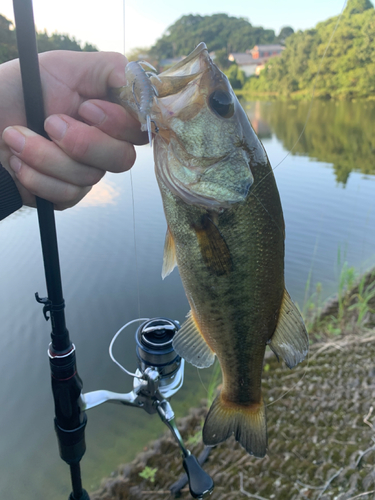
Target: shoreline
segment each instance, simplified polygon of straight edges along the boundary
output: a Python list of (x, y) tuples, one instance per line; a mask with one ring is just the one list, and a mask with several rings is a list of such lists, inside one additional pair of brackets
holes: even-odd
[(375, 95), (372, 95), (364, 97), (342, 98), (335, 98), (331, 96), (324, 95), (312, 94), (312, 90), (300, 91), (285, 95), (274, 92), (251, 92), (240, 89), (235, 89), (234, 91), (236, 96), (250, 101), (254, 101), (258, 100), (265, 101), (289, 101), (300, 102), (298, 101), (308, 102), (313, 98), (322, 101), (347, 102), (375, 102)]
[[(263, 379), (264, 398), (268, 403), (267, 415), (268, 419), (269, 449), (265, 459), (257, 459), (248, 455), (232, 438), (212, 449), (204, 468), (214, 480), (215, 488), (211, 497), (216, 500), (232, 500), (245, 496), (267, 499), (296, 500), (302, 497), (310, 498), (319, 491), (321, 500), (333, 497), (338, 500), (347, 500), (375, 489), (375, 449), (373, 441), (375, 434), (375, 420), (372, 406), (375, 396), (375, 369), (372, 361), (375, 357), (375, 296), (369, 300), (369, 311), (362, 325), (358, 325), (357, 308), (352, 306), (359, 300), (361, 281), (369, 288), (375, 284), (374, 271), (365, 274), (351, 289), (341, 296), (327, 300), (313, 323), (309, 359), (291, 371), (272, 355), (267, 356)], [(183, 472), (179, 449), (168, 430), (164, 435), (152, 443), (129, 464), (119, 466), (112, 476), (103, 480), (100, 488), (89, 495), (92, 500), (106, 500), (175, 498), (168, 490)], [(207, 409), (204, 400), (200, 407), (191, 409), (188, 416), (178, 421), (178, 427), (188, 448), (197, 457), (203, 450), (200, 432)], [(340, 334), (330, 335), (325, 328), (329, 321), (338, 320), (341, 303), (345, 303), (345, 310), (341, 320), (345, 325)], [(186, 486), (181, 492), (181, 498), (191, 498)], [(321, 333), (323, 341), (317, 340), (317, 332)]]

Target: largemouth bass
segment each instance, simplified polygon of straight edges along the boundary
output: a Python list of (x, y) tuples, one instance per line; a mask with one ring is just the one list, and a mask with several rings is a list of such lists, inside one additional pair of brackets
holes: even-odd
[[(304, 359), (308, 351), (308, 336), (301, 316), (285, 288), (284, 277), (284, 219), (276, 182), (265, 151), (235, 95), (226, 76), (212, 62), (205, 45), (201, 43), (187, 58), (157, 76), (149, 75), (155, 97), (150, 108), (150, 119), (153, 124), (155, 170), (162, 197), (168, 227), (164, 251), (163, 278), (177, 265), (191, 309), (186, 321), (174, 339), (175, 350), (189, 362), (200, 368), (211, 366), (216, 355), (220, 363), (223, 377), (222, 389), (210, 408), (203, 429), (203, 440), (206, 445), (216, 445), (232, 435), (252, 455), (263, 458), (267, 449), (266, 412), (261, 390), (261, 379), (266, 345), (291, 368)], [(134, 84), (119, 91), (122, 104), (139, 119), (139, 100)]]

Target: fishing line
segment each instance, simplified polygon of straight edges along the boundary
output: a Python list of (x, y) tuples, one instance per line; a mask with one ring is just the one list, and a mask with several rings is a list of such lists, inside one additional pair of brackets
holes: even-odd
[(329, 47), (340, 23), (348, 0), (345, 0), (341, 11), (338, 19), (329, 39), (324, 52), (320, 61), (316, 76), (315, 75), (314, 81), (309, 108), (306, 117), (304, 125), (301, 132), (299, 136), (292, 147), (281, 161), (267, 174), (260, 180), (256, 186), (254, 186), (254, 190), (273, 172), (278, 168), (280, 164), (284, 162), (287, 157), (291, 154), (299, 142), (301, 138), (304, 133), (309, 120), (312, 108), (314, 101), (314, 96), (318, 77), (320, 73), (322, 65)]
[(200, 381), (200, 382), (204, 389), (208, 396), (208, 389), (204, 383), (201, 377), (200, 370), (199, 368), (195, 368), (197, 369), (198, 377)]
[[(142, 316), (141, 315), (140, 309), (140, 284), (139, 277), (138, 256), (137, 252), (136, 231), (135, 203), (134, 190), (132, 172), (130, 169), (130, 179), (131, 191), (132, 209), (133, 229), (134, 245), (135, 263), (136, 283), (137, 295), (138, 313), (138, 317)], [(123, 0), (123, 53), (125, 57), (125, 0)]]
[(133, 230), (134, 240), (135, 267), (136, 279), (137, 296), (138, 308), (138, 314), (139, 318), (141, 316), (140, 309), (140, 290), (139, 277), (138, 258), (137, 251), (136, 234), (136, 230), (135, 207), (135, 203), (133, 183), (132, 173), (130, 170), (131, 197), (132, 201)]
[(308, 350), (307, 359), (307, 364), (302, 375), (298, 381), (290, 388), (285, 392), (277, 399), (267, 404), (266, 407), (268, 407), (274, 404), (282, 399), (289, 393), (304, 379), (308, 369), (310, 360), (309, 352)]

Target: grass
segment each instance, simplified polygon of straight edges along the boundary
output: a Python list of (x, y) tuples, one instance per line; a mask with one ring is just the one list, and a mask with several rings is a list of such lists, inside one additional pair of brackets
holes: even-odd
[(375, 312), (375, 270), (360, 277), (353, 267), (348, 265), (348, 262), (342, 258), (342, 253), (339, 247), (337, 260), (339, 271), (336, 300), (332, 302), (331, 306), (325, 312), (322, 301), (322, 294), (323, 288), (320, 282), (318, 283), (314, 292), (309, 296), (307, 292), (310, 288), (311, 282), (311, 274), (309, 274), (305, 289), (305, 301), (302, 310), (302, 315), (304, 319), (312, 341), (319, 340), (323, 337), (330, 337), (340, 335), (349, 328), (371, 326), (372, 316)]
[(152, 483), (156, 482), (155, 481), (155, 476), (158, 469), (156, 468), (152, 468), (148, 466), (145, 466), (143, 470), (139, 474), (139, 476), (146, 480), (148, 480)]
[(213, 402), (217, 394), (217, 389), (220, 384), (221, 384), (222, 378), (220, 364), (216, 358), (215, 361), (212, 375), (211, 376), (210, 382), (208, 386), (207, 397), (207, 407), (209, 408)]

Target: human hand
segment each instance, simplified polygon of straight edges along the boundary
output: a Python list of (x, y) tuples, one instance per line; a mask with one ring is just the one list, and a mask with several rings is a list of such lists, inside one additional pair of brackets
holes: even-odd
[(109, 88), (124, 86), (126, 58), (120, 54), (108, 52), (85, 52), (51, 51), (39, 55), (40, 68), (46, 116), (45, 129), (52, 142), (26, 128), (21, 79), (18, 60), (11, 61), (0, 66), (0, 138), (0, 161), (14, 179), (25, 205), (36, 206), (35, 196), (49, 200), (60, 210), (70, 207), (79, 202), (102, 177), (106, 171), (122, 172), (131, 168), (135, 160), (134, 144), (147, 144), (147, 134), (140, 131), (140, 124), (119, 105), (106, 101)]

